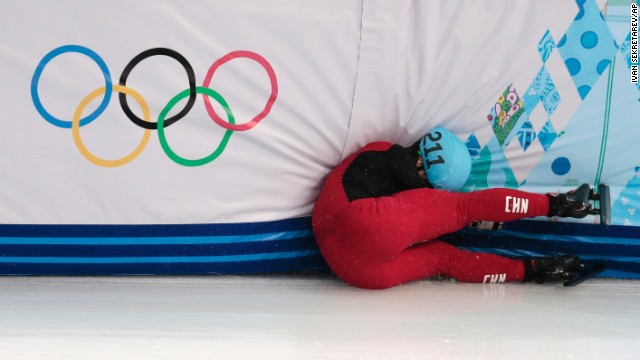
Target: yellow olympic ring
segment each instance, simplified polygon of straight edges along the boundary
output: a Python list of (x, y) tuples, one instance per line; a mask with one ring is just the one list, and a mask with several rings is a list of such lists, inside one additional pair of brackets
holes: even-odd
[[(97, 165), (105, 167), (117, 167), (128, 163), (136, 158), (143, 150), (146, 146), (150, 138), (151, 130), (145, 129), (142, 139), (138, 146), (129, 154), (119, 159), (111, 160), (102, 159), (92, 154), (84, 145), (80, 136), (80, 121), (83, 111), (89, 103), (99, 96), (105, 94), (106, 90), (106, 85), (93, 91), (82, 100), (77, 107), (72, 120), (72, 129), (73, 139), (80, 153), (89, 161)], [(123, 93), (132, 97), (138, 102), (143, 113), (144, 121), (151, 122), (149, 107), (146, 102), (139, 93), (132, 89), (124, 86), (117, 85), (113, 85), (113, 92), (118, 92)]]

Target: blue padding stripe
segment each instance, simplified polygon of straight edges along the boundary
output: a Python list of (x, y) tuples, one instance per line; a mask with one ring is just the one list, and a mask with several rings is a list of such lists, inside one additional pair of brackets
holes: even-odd
[(311, 229), (311, 217), (306, 217), (297, 218), (266, 222), (215, 224), (155, 224), (123, 225), (101, 225), (97, 224), (87, 225), (63, 225), (59, 224), (51, 225), (29, 224), (0, 224), (0, 237), (21, 237), (36, 238), (59, 237), (63, 238), (72, 237), (115, 238), (124, 237), (182, 237), (243, 235), (264, 234)]
[(312, 256), (273, 259), (263, 259), (255, 261), (229, 262), (170, 263), (131, 263), (127, 264), (63, 263), (0, 263), (0, 274), (7, 275), (105, 275), (199, 275), (211, 274), (224, 275), (271, 273), (308, 272), (329, 273), (328, 268), (322, 257), (317, 254)]
[(309, 238), (313, 236), (312, 230), (296, 230), (283, 232), (259, 234), (239, 235), (199, 236), (187, 236), (161, 237), (157, 236), (119, 237), (44, 237), (8, 236), (0, 237), (0, 245), (16, 244), (33, 245), (144, 245), (172, 245), (181, 244), (185, 245), (208, 244), (221, 244), (248, 243), (300, 238)]
[(221, 244), (212, 243), (194, 244), (160, 244), (132, 245), (110, 245), (100, 244), (96, 245), (24, 244), (8, 244), (0, 245), (0, 256), (29, 257), (63, 257), (67, 256), (74, 257), (128, 257), (135, 256), (142, 257), (175, 256), (207, 256), (264, 253), (318, 249), (314, 238), (309, 236), (300, 238), (250, 242), (225, 243)]
[(494, 233), (496, 234), (486, 235), (477, 232), (470, 236), (463, 235), (448, 237), (446, 241), (453, 245), (467, 247), (479, 247), (491, 249), (509, 249), (536, 252), (543, 254), (558, 253), (571, 253), (581, 255), (596, 255), (601, 257), (614, 256), (637, 256), (640, 261), (640, 242), (636, 239), (614, 239), (624, 241), (615, 243), (611, 242), (596, 241), (591, 238), (543, 238), (539, 237), (533, 238), (528, 238), (520, 234), (507, 234), (501, 230)]
[(318, 250), (306, 250), (302, 251), (279, 252), (255, 254), (233, 255), (207, 256), (184, 256), (162, 257), (10, 257), (6, 256), (0, 257), (0, 263), (12, 263), (16, 264), (23, 263), (39, 263), (44, 264), (59, 263), (76, 264), (80, 263), (91, 264), (111, 264), (154, 263), (190, 263), (237, 262), (282, 259), (311, 256), (320, 254)]
[(523, 233), (558, 235), (577, 236), (609, 238), (627, 238), (640, 239), (640, 227), (633, 226), (611, 225), (606, 225), (582, 223), (556, 222), (528, 220), (520, 220), (511, 222), (504, 223), (503, 230), (508, 230)]
[(43, 225), (9, 224), (0, 225), (0, 274), (65, 275), (203, 274), (215, 273), (220, 274), (258, 273), (326, 270), (327, 268), (313, 236), (310, 216), (269, 222), (221, 224), (133, 225)]

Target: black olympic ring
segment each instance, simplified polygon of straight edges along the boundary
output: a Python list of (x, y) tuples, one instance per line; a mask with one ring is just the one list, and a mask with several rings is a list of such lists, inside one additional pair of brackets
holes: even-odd
[[(120, 77), (119, 82), (120, 86), (126, 86), (127, 79), (134, 67), (143, 60), (152, 56), (161, 55), (167, 56), (173, 58), (181, 64), (187, 73), (189, 84), (189, 95), (187, 103), (183, 109), (177, 114), (164, 120), (164, 127), (167, 127), (184, 117), (191, 109), (194, 106), (196, 98), (196, 80), (194, 71), (190, 63), (179, 53), (173, 50), (166, 48), (153, 48), (144, 51), (133, 58), (125, 67)], [(128, 105), (126, 93), (119, 93), (119, 101), (124, 112), (131, 121), (142, 128), (153, 130), (157, 130), (158, 125), (157, 122), (148, 122), (135, 115)]]

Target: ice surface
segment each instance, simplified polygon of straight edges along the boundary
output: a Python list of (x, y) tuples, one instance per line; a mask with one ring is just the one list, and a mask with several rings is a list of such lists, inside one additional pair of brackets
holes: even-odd
[(423, 281), (382, 291), (363, 290), (352, 288), (329, 276), (213, 276), (209, 277), (0, 277), (0, 359), (344, 359), (636, 359), (640, 357), (640, 281), (594, 279), (572, 288), (555, 285), (516, 284), (467, 284), (444, 281)]

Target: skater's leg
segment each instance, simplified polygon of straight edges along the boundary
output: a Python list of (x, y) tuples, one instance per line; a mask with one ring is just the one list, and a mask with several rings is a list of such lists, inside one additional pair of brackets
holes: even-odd
[(363, 288), (376, 289), (383, 289), (409, 282), (439, 275), (451, 277), (459, 281), (479, 283), (489, 283), (513, 281), (524, 281), (524, 261), (507, 258), (492, 254), (466, 251), (455, 247), (438, 240), (435, 240), (409, 248), (398, 256), (387, 261), (382, 261), (367, 259), (359, 259), (350, 263), (345, 263), (334, 270), (342, 279), (354, 286)]
[(547, 215), (549, 208), (549, 201), (546, 195), (525, 192), (509, 189), (492, 189), (468, 193), (455, 193), (442, 190), (428, 189), (417, 189), (401, 192), (389, 197), (357, 200), (344, 209), (344, 226), (338, 226), (343, 231), (349, 231), (344, 237), (362, 251), (384, 259), (395, 257), (412, 245), (421, 242), (435, 239), (443, 235), (454, 232), (468, 225), (472, 222), (481, 220), (501, 222), (536, 216)]
[(432, 189), (418, 189), (399, 193), (393, 196), (400, 199), (404, 204), (424, 209), (423, 211), (430, 212), (438, 210), (443, 216), (438, 220), (443, 221), (443, 217), (448, 218), (447, 227), (459, 229), (473, 221), (481, 220), (503, 222), (511, 221), (529, 217), (546, 216), (549, 211), (549, 199), (547, 195), (527, 192), (511, 189), (497, 188), (465, 193), (457, 193)]

